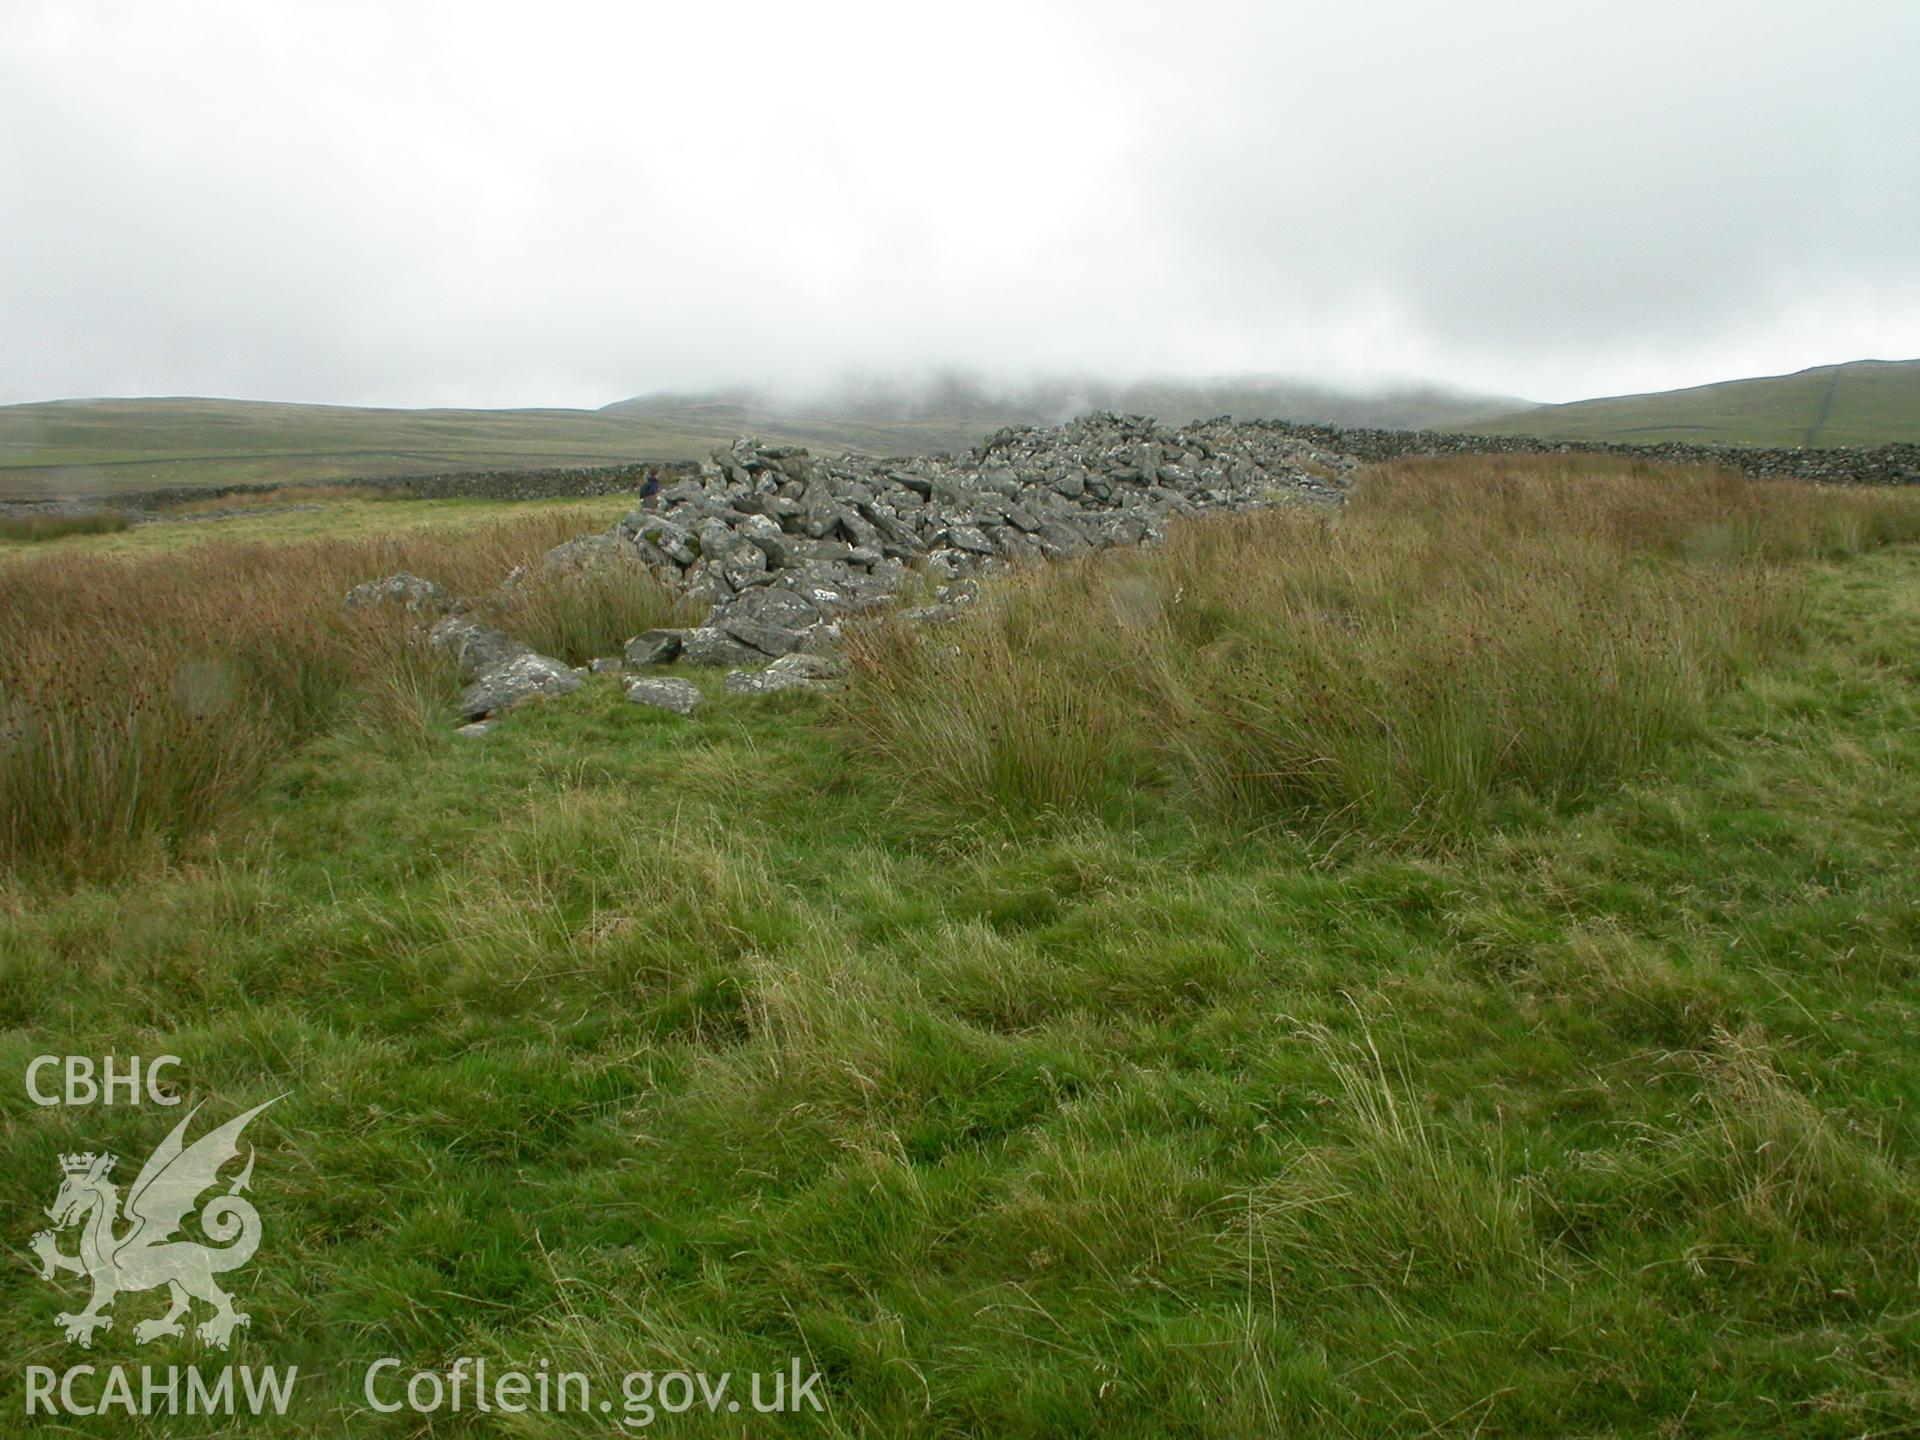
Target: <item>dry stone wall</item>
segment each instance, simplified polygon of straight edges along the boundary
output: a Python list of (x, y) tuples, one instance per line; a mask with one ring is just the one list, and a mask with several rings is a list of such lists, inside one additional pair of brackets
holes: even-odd
[(1874, 447), (1772, 448), (1664, 442), (1645, 444), (1547, 441), (1528, 436), (1493, 436), (1434, 431), (1409, 431), (1338, 427), (1277, 421), (1250, 422), (1242, 428), (1264, 430), (1337, 451), (1371, 464), (1414, 454), (1532, 453), (1602, 454), (1679, 463), (1699, 463), (1730, 466), (1764, 478), (1790, 478), (1814, 482), (1881, 485), (1920, 483), (1920, 445), (1903, 443)]
[[(694, 461), (625, 463), (613, 465), (442, 472), (406, 476), (324, 481), (313, 484), (379, 488), (397, 498), (428, 499), (467, 498), (505, 500), (606, 496), (639, 490), (649, 472), (675, 478), (698, 469)], [(187, 502), (269, 492), (287, 487), (278, 483), (243, 483), (213, 487), (173, 487), (105, 496), (101, 501), (119, 509), (142, 511)]]

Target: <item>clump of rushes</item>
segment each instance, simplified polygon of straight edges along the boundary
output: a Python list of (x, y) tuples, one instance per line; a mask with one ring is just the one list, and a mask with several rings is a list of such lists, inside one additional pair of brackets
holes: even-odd
[(1734, 471), (1554, 455), (1404, 460), (1366, 474), (1343, 513), (1295, 508), (1188, 523), (1159, 545), (1018, 573), (995, 584), (959, 623), (920, 629), (887, 620), (861, 629), (851, 646), (857, 683), (841, 703), (842, 722), (923, 796), (1014, 809), (1123, 806), (1142, 786), (1174, 791), (1210, 813), (1442, 841), (1466, 837), (1514, 796), (1549, 805), (1576, 801), (1644, 767), (1666, 747), (1699, 734), (1710, 702), (1755, 659), (1794, 636), (1802, 605), (1796, 565), (1920, 535), (1920, 495), (1753, 481)]
[(68, 537), (114, 533), (126, 530), (131, 524), (129, 517), (116, 511), (92, 511), (79, 513), (0, 516), (0, 542), (30, 543), (54, 540)]
[[(78, 875), (111, 873), (151, 846), (166, 851), (213, 824), (293, 746), (331, 726), (361, 718), (383, 730), (425, 731), (447, 721), (458, 680), (410, 634), (403, 616), (344, 613), (340, 597), (353, 584), (404, 569), (434, 578), (453, 594), (486, 594), (518, 565), (533, 573), (550, 547), (603, 524), (591, 511), (553, 510), (484, 527), (414, 531), (386, 538), (256, 544), (209, 542), (187, 551), (135, 558), (71, 552), (24, 558), (0, 569), (0, 863), (12, 871)], [(571, 658), (616, 652), (625, 638), (672, 608), (643, 573), (583, 582), (540, 581), (523, 588), (505, 618)]]

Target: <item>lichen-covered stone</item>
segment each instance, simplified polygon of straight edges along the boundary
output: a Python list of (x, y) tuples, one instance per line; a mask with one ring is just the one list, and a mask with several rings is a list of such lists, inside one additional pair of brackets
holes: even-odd
[(665, 709), (683, 716), (689, 715), (701, 705), (703, 698), (700, 691), (689, 681), (675, 677), (637, 677), (627, 682), (625, 696), (627, 703)]

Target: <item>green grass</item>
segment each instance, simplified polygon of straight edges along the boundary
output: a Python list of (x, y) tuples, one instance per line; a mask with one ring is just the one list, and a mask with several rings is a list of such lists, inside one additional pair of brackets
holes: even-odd
[(1666, 441), (1782, 447), (1815, 446), (1871, 446), (1897, 442), (1920, 443), (1920, 359), (1900, 362), (1867, 361), (1808, 369), (1789, 375), (1738, 380), (1668, 392), (1604, 398), (1533, 408), (1452, 427), (1487, 434), (1531, 435), (1545, 439), (1643, 443)]
[[(1920, 1423), (1920, 1065), (1914, 985), (1920, 937), (1920, 551), (1904, 546), (1837, 563), (1805, 559), (1801, 637), (1707, 700), (1700, 736), (1570, 807), (1523, 806), (1442, 853), (1211, 817), (1176, 792), (1143, 787), (1126, 813), (926, 806), (815, 697), (712, 698), (692, 722), (624, 705), (611, 681), (521, 716), (480, 743), (350, 732), (309, 745), (187, 866), (60, 892), (14, 891), (0, 921), (1, 1073), (40, 1053), (180, 1054), (184, 1086), (220, 1117), (290, 1090), (252, 1129), (266, 1242), (238, 1288), (254, 1319), (232, 1358), (302, 1367), (294, 1413), (245, 1434), (407, 1435), (426, 1427), (358, 1407), (361, 1369), (381, 1354), (429, 1368), (468, 1354), (587, 1370), (819, 1368), (831, 1415), (793, 1428), (843, 1435), (1885, 1435)], [(0, 1206), (22, 1251), (55, 1187), (59, 1152), (111, 1147), (137, 1164), (178, 1117), (149, 1109), (40, 1110), (0, 1088)], [(52, 1321), (78, 1288), (43, 1284), (23, 1261), (5, 1272), (2, 1321), (16, 1363), (72, 1364)], [(87, 1362), (212, 1363), (177, 1341), (135, 1349), (127, 1331), (155, 1302), (135, 1296)], [(565, 1420), (492, 1428), (468, 1414), (432, 1434), (582, 1434)], [(119, 1419), (75, 1433), (175, 1434)]]
[(456, 533), (555, 514), (577, 517), (583, 531), (608, 528), (635, 505), (633, 496), (567, 497), (521, 501), (469, 499), (378, 499), (350, 493), (335, 496), (310, 489), (276, 504), (263, 496), (253, 504), (234, 507), (236, 513), (111, 528), (101, 533), (85, 530), (48, 537), (29, 546), (0, 543), (0, 564), (13, 557), (42, 556), (53, 552), (133, 558), (179, 552), (210, 543), (279, 544), (293, 542), (365, 541), (431, 532)]

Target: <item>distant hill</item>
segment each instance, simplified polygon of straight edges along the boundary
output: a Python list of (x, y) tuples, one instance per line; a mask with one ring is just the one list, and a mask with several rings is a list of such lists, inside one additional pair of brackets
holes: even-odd
[(1679, 390), (1534, 407), (1445, 426), (1485, 434), (1527, 434), (1545, 439), (1627, 442), (1679, 441), (1776, 447), (1874, 445), (1899, 441), (1920, 442), (1920, 359), (1894, 362), (1865, 360), (1808, 369), (1788, 375), (1737, 380)]
[(602, 413), (641, 417), (666, 425), (797, 437), (822, 449), (853, 448), (877, 454), (964, 450), (1004, 426), (1059, 423), (1094, 409), (1144, 414), (1175, 424), (1227, 414), (1241, 420), (1284, 419), (1387, 428), (1433, 428), (1464, 425), (1491, 414), (1521, 411), (1526, 402), (1423, 386), (1356, 392), (1262, 377), (1195, 382), (1163, 380), (1123, 384), (1086, 380), (1056, 380), (1000, 389), (972, 377), (949, 375), (918, 386), (882, 381), (847, 381), (811, 401), (788, 401), (749, 390), (641, 396), (606, 407)]
[(971, 380), (949, 378), (927, 387), (845, 383), (818, 402), (783, 405), (746, 391), (643, 397), (596, 410), (379, 409), (196, 398), (70, 400), (0, 407), (0, 499), (92, 496), (176, 486), (366, 479), (461, 469), (525, 468), (698, 458), (746, 433), (829, 452), (847, 449), (893, 454), (959, 449), (1008, 424), (1051, 423), (1094, 408), (1116, 408), (1178, 422), (1230, 412), (1241, 418), (1288, 417), (1356, 424), (1439, 425), (1511, 408), (1519, 402), (1468, 397), (1431, 389), (1407, 389), (1366, 396), (1273, 381), (1115, 386), (1062, 382), (1002, 394)]

